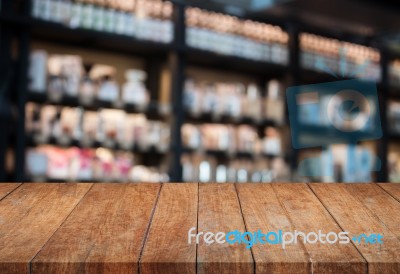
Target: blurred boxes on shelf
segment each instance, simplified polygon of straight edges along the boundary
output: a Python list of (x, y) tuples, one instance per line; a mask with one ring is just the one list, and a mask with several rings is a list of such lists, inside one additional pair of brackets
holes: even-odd
[(115, 1), (104, 1), (90, 0), (74, 1), (68, 0), (64, 1), (50, 0), (33, 0), (32, 9), (32, 16), (39, 19), (64, 24), (72, 29), (81, 28), (133, 37), (140, 39), (168, 43), (173, 40), (173, 24), (171, 20), (172, 12), (172, 3), (167, 1), (155, 0), (148, 0), (126, 1), (121, 0)]

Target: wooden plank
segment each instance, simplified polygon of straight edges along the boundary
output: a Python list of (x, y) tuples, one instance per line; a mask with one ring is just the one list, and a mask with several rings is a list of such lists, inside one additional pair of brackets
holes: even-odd
[(160, 188), (159, 184), (102, 184), (95, 184), (80, 203), (32, 262), (32, 273), (41, 273), (137, 273), (139, 257), (141, 251), (152, 213)]
[[(275, 192), (270, 184), (252, 184), (237, 184), (236, 187), (238, 191), (241, 206), (246, 225), (248, 231), (253, 232), (260, 231), (265, 234), (269, 232), (276, 232), (280, 230), (285, 231), (294, 231), (294, 228), (276, 196)], [(308, 255), (302, 242), (296, 245), (287, 245), (284, 250), (280, 244), (257, 244), (252, 247), (256, 269), (256, 273), (309, 273), (311, 270)]]
[(19, 186), (22, 184), (20, 183), (0, 183), (0, 200), (1, 200), (10, 193), (14, 190)]
[(400, 239), (400, 203), (385, 191), (376, 184), (371, 184), (362, 183), (358, 184), (346, 184), (346, 188), (351, 195), (357, 198), (362, 202), (363, 206), (370, 210), (374, 215), (377, 218), (386, 225), (388, 229), (392, 232)]
[(353, 237), (364, 233), (368, 235), (375, 233), (380, 233), (383, 237), (383, 244), (377, 244), (355, 243), (355, 245), (362, 255), (368, 261), (368, 269), (369, 273), (400, 273), (400, 243), (396, 236), (381, 222), (354, 196), (348, 191), (345, 184), (310, 184), (312, 189), (342, 228), (350, 233), (353, 242)]
[(140, 273), (161, 273), (165, 274), (172, 273), (196, 273), (196, 244), (188, 244), (188, 240), (187, 236), (190, 228), (197, 227), (198, 183), (181, 184), (177, 183), (168, 183), (163, 185), (151, 225), (149, 233), (140, 262)]
[(392, 196), (400, 202), (400, 183), (379, 183), (378, 185), (386, 191)]
[(90, 188), (92, 184), (37, 184), (24, 184), (9, 195), (0, 202), (0, 219), (2, 224), (0, 226), (0, 273), (29, 273), (29, 263), (58, 228)]
[[(272, 186), (291, 221), (295, 229), (302, 232), (307, 233), (313, 232), (318, 233), (320, 229), (321, 232), (326, 234), (330, 232), (340, 233), (342, 230), (306, 184), (289, 183), (291, 184), (273, 184)], [(357, 250), (352, 244), (340, 244), (339, 241), (333, 244), (323, 243), (306, 243), (305, 247), (310, 257), (312, 273), (366, 273), (367, 269), (366, 263)], [(301, 238), (298, 239), (303, 241)]]
[[(234, 184), (199, 184), (199, 198), (198, 221), (198, 231), (204, 233), (211, 232), (215, 234), (221, 231), (225, 233), (236, 230), (244, 233), (246, 230), (241, 212), (240, 206)], [(207, 244), (202, 237), (199, 243), (197, 254), (197, 273), (253, 273), (254, 269), (254, 265), (251, 250), (246, 248), (245, 244), (230, 244), (226, 242), (222, 244), (215, 243), (211, 244)], [(192, 242), (196, 242), (195, 237)]]
[(45, 197), (46, 197), (51, 190), (54, 190), (54, 186), (49, 187), (49, 184), (25, 184), (13, 193), (11, 199), (9, 196), (5, 199), (0, 202), (0, 210), (1, 222), (0, 237), (2, 237), (6, 234), (17, 225), (20, 221), (34, 206), (37, 203)]

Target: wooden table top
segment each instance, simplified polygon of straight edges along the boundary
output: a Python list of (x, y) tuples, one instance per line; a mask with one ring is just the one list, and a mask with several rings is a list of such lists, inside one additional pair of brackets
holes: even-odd
[[(400, 273), (400, 184), (307, 184), (299, 183), (277, 184), (201, 184), (193, 183), (181, 184), (169, 183), (165, 184), (49, 183), (3, 184), (0, 188), (0, 273), (208, 273)], [(188, 243), (188, 230), (193, 227), (197, 228), (197, 232), (260, 231), (296, 231), (310, 232), (347, 231), (353, 235), (379, 233), (383, 236), (383, 244), (358, 243), (353, 240), (347, 244), (298, 243), (285, 246), (269, 244), (256, 244), (251, 248), (246, 248), (244, 244), (207, 244), (203, 241)]]

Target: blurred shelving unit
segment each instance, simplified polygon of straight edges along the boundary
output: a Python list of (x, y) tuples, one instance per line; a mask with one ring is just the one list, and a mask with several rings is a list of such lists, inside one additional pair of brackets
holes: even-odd
[[(18, 114), (12, 117), (17, 126), (15, 131), (6, 135), (15, 137), (14, 141), (6, 140), (0, 142), (0, 155), (4, 158), (0, 163), (0, 180), (4, 180), (10, 172), (4, 168), (6, 151), (12, 143), (15, 159), (11, 180), (22, 181), (29, 179), (25, 175), (25, 149), (39, 145), (25, 132), (25, 107), (28, 102), (44, 105), (50, 105), (68, 107), (81, 107), (86, 111), (97, 111), (104, 108), (120, 110), (130, 114), (144, 114), (148, 119), (164, 121), (170, 125), (171, 140), (167, 150), (162, 153), (153, 147), (145, 150), (135, 146), (129, 151), (139, 154), (144, 154), (149, 158), (168, 158), (168, 173), (170, 181), (183, 181), (182, 159), (183, 155), (202, 153), (219, 159), (223, 162), (232, 159), (246, 159), (251, 161), (256, 158), (273, 159), (280, 157), (288, 164), (293, 176), (298, 164), (299, 152), (291, 148), (289, 122), (286, 108), (284, 122), (280, 124), (266, 117), (256, 119), (244, 116), (234, 117), (225, 114), (217, 116), (207, 113), (193, 114), (186, 109), (184, 104), (185, 82), (192, 66), (206, 71), (210, 69), (227, 73), (238, 74), (249, 77), (259, 86), (264, 88), (269, 80), (278, 78), (284, 87), (338, 80), (329, 74), (303, 66), (302, 59), (301, 35), (305, 33), (313, 33), (334, 39), (341, 43), (347, 42), (357, 44), (361, 41), (365, 46), (377, 48), (380, 55), (378, 89), (381, 96), (380, 100), (383, 134), (383, 138), (376, 141), (376, 152), (382, 161), (382, 170), (373, 178), (378, 181), (388, 181), (388, 142), (399, 142), (398, 133), (389, 132), (385, 108), (388, 104), (388, 95), (393, 99), (400, 99), (400, 89), (390, 87), (388, 72), (389, 61), (395, 57), (386, 58), (386, 50), (379, 45), (370, 44), (370, 37), (358, 37), (351, 39), (348, 33), (343, 34), (331, 33), (304, 25), (299, 22), (270, 22), (266, 19), (256, 23), (257, 27), (264, 24), (267, 30), (270, 26), (278, 33), (276, 38), (266, 41), (262, 35), (249, 42), (257, 41), (256, 47), (265, 44), (285, 52), (285, 61), (266, 60), (274, 54), (269, 53), (267, 59), (237, 56), (228, 50), (216, 52), (211, 49), (194, 47), (195, 43), (188, 43), (188, 32), (190, 28), (199, 27), (194, 21), (187, 22), (188, 7), (180, 1), (171, 3), (172, 7), (171, 19), (174, 37), (169, 42), (156, 42), (132, 36), (78, 27), (36, 18), (31, 13), (33, 1), (17, 1), (18, 4), (3, 5), (0, 13), (1, 41), (0, 55), (2, 73), (11, 65), (10, 59), (14, 40), (18, 44), (12, 85), (9, 89), (15, 90), (11, 98)], [(60, 46), (95, 50), (114, 53), (141, 59), (148, 76), (146, 86), (150, 93), (150, 104), (144, 108), (133, 105), (116, 106), (99, 101), (83, 106), (76, 97), (64, 97), (59, 101), (55, 102), (48, 99), (45, 91), (34, 93), (28, 90), (28, 67), (30, 50), (35, 41), (54, 43)], [(279, 155), (236, 151), (231, 153), (219, 150), (204, 148), (187, 148), (184, 144), (182, 136), (182, 127), (187, 122), (195, 125), (210, 124), (222, 124), (236, 127), (242, 125), (253, 127), (261, 137), (267, 127), (282, 129), (281, 143), (284, 149)], [(162, 84), (160, 80), (164, 67), (169, 71), (168, 91), (169, 111), (160, 111), (159, 94)], [(199, 10), (203, 15), (210, 11), (214, 16), (225, 16), (219, 12), (205, 9)], [(77, 140), (62, 146), (84, 148)], [(50, 138), (46, 144), (61, 146), (55, 138)], [(102, 143), (94, 143), (89, 147), (94, 149), (103, 147)], [(0, 74), (0, 83), (5, 82), (5, 72)], [(117, 145), (111, 150), (122, 150)], [(253, 18), (235, 18), (240, 21)], [(350, 79), (346, 76), (339, 79)]]
[(387, 136), (386, 140), (387, 154), (386, 158), (388, 167), (387, 170), (388, 174), (387, 177), (389, 182), (400, 182), (400, 134), (398, 125), (400, 121), (398, 114), (398, 109), (400, 97), (399, 72), (399, 64), (400, 56), (391, 52), (386, 49), (385, 61), (387, 77), (387, 82), (384, 87), (387, 93), (386, 105), (387, 107), (385, 112), (387, 119)]
[[(383, 137), (378, 139), (370, 141), (366, 144), (361, 140), (357, 143), (356, 148), (363, 149), (369, 152), (372, 161), (376, 161), (376, 156), (380, 161), (381, 170), (372, 174), (372, 180), (384, 182), (388, 180), (387, 173), (387, 147), (386, 143), (387, 133), (387, 128), (385, 110), (387, 103), (387, 98), (385, 94), (385, 85), (387, 78), (385, 68), (385, 57), (381, 46), (372, 41), (371, 37), (362, 37), (345, 33), (330, 32), (328, 31), (320, 32), (313, 27), (305, 26), (300, 30), (301, 34), (300, 49), (300, 59), (303, 67), (300, 73), (300, 79), (303, 84), (315, 84), (345, 80), (358, 79), (376, 84), (379, 98), (379, 107)], [(318, 132), (316, 136), (320, 138), (323, 136), (330, 138), (327, 144), (334, 143), (335, 129), (331, 127), (321, 126), (313, 126), (305, 125), (300, 129), (306, 132)], [(331, 156), (336, 154), (333, 151), (342, 149), (341, 152), (345, 156), (351, 149), (355, 155), (355, 149), (351, 148), (344, 149), (333, 146), (328, 146), (327, 150)], [(319, 54), (321, 59), (315, 62), (310, 62), (313, 58), (317, 58)], [(342, 167), (339, 177), (342, 177), (344, 172), (349, 173), (349, 170), (344, 171)], [(303, 152), (309, 151), (315, 151), (314, 147), (309, 149), (302, 149)], [(314, 54), (311, 50), (318, 47), (319, 44), (319, 49)], [(352, 71), (358, 71), (361, 75), (353, 75)], [(343, 158), (339, 161), (342, 165)], [(335, 142), (340, 143), (340, 139)], [(316, 140), (319, 144), (321, 141)]]

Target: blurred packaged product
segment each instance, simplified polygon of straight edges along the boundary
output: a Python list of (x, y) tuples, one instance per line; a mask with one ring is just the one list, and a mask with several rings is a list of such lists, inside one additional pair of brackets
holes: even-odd
[(31, 91), (42, 93), (45, 93), (47, 88), (47, 71), (48, 55), (46, 51), (42, 50), (36, 50), (31, 53), (30, 58), (30, 64), (29, 68), (28, 77), (30, 80), (28, 88)]
[(134, 143), (136, 144), (140, 147), (144, 149), (149, 147), (149, 144), (146, 136), (147, 130), (147, 120), (145, 116), (143, 115), (136, 115), (134, 119), (133, 136)]
[(285, 120), (285, 107), (284, 90), (282, 84), (276, 79), (268, 81), (266, 89), (267, 93), (265, 100), (264, 109), (264, 118), (273, 121), (279, 125), (284, 124)]
[(387, 111), (388, 121), (388, 125), (389, 131), (393, 134), (400, 134), (400, 102), (396, 101), (389, 101), (389, 103)]
[(181, 159), (182, 173), (182, 180), (185, 182), (190, 182), (194, 180), (192, 179), (196, 177), (195, 173), (194, 175), (195, 170), (194, 167), (192, 163), (190, 155), (186, 154), (187, 155), (183, 155)]
[(219, 183), (230, 182), (236, 182), (243, 183), (247, 182), (264, 183), (276, 181), (286, 181), (290, 180), (290, 170), (288, 166), (282, 158), (264, 159), (261, 158), (256, 160), (236, 159), (222, 160), (211, 156), (206, 156), (200, 153), (196, 153), (192, 154), (184, 154), (181, 160), (183, 171), (183, 180), (186, 182), (194, 182), (198, 181), (203, 182), (215, 182)]
[(26, 165), (27, 174), (29, 178), (35, 181), (57, 180), (70, 181), (100, 181), (123, 182), (131, 181), (138, 182), (167, 182), (169, 178), (165, 171), (165, 167), (161, 166), (158, 168), (144, 166), (135, 164), (135, 155), (129, 152), (121, 151), (113, 151), (105, 148), (91, 149), (80, 149), (75, 147), (65, 148), (45, 145), (34, 148), (28, 150), (26, 156), (27, 160)]
[[(28, 104), (27, 106), (27, 124), (26, 122), (27, 132), (30, 134), (32, 131), (34, 141), (38, 143), (45, 143), (49, 142), (50, 138), (51, 137), (58, 132), (56, 120), (57, 120), (58, 111), (54, 106), (48, 105), (41, 108), (37, 107), (33, 104)], [(36, 122), (40, 126), (35, 126)], [(29, 115), (33, 112), (32, 116)], [(33, 120), (28, 120), (30, 118)], [(32, 125), (32, 128), (29, 126)]]
[(262, 152), (263, 154), (277, 156), (282, 154), (281, 138), (280, 134), (275, 128), (269, 127), (265, 129), (265, 135), (262, 141)]
[(201, 92), (193, 79), (188, 78), (185, 82), (184, 87), (184, 106), (188, 112), (189, 111), (193, 116), (198, 116), (202, 113), (201, 96)]
[(148, 120), (144, 114), (128, 114), (122, 110), (110, 109), (102, 109), (98, 111), (85, 111), (79, 107), (65, 107), (50, 105), (41, 106), (30, 102), (26, 107), (26, 133), (31, 136), (34, 144), (43, 144), (54, 142), (63, 146), (68, 146), (77, 141), (82, 147), (92, 147), (99, 144), (105, 147), (112, 148), (118, 147), (125, 150), (133, 150), (135, 147), (141, 151), (147, 151), (152, 148), (159, 152), (167, 152), (170, 146), (170, 126), (165, 122)]
[(110, 148), (115, 147), (118, 141), (121, 137), (123, 129), (123, 124), (120, 122), (125, 120), (125, 112), (120, 110), (108, 109), (102, 109), (99, 114), (99, 130), (97, 140), (105, 146)]
[(36, 50), (31, 53), (30, 74), (30, 92), (37, 93), (46, 94), (51, 102), (59, 103), (66, 98), (77, 98), (82, 106), (92, 106), (99, 102), (106, 102), (117, 108), (121, 108), (125, 105), (134, 105), (140, 111), (144, 111), (148, 106), (150, 102), (149, 93), (145, 86), (146, 73), (138, 69), (128, 69), (125, 73), (128, 82), (123, 84), (121, 88), (115, 80), (118, 72), (115, 67), (101, 64), (83, 63), (82, 57), (75, 55), (48, 55), (44, 50)]
[(230, 152), (234, 152), (236, 147), (235, 140), (234, 130), (233, 126), (224, 125), (218, 124), (205, 124), (201, 126), (202, 145), (205, 149)]
[(216, 176), (215, 181), (218, 183), (223, 183), (227, 182), (227, 169), (225, 165), (221, 164), (217, 166), (216, 171)]
[(47, 173), (48, 163), (49, 160), (46, 154), (43, 150), (35, 149), (29, 149), (26, 154), (26, 164), (27, 174), (32, 177), (32, 179), (39, 181), (45, 181), (47, 177)]
[(26, 109), (25, 113), (26, 117), (25, 127), (27, 132), (32, 135), (33, 138), (35, 138), (40, 134), (41, 134), (42, 129), (41, 124), (41, 110), (39, 105), (32, 103), (27, 103), (26, 105)]
[(49, 160), (48, 159), (47, 175), (46, 173), (47, 178), (54, 179), (67, 179), (69, 174), (69, 162), (71, 154), (70, 152), (58, 147), (48, 147), (47, 149), (46, 147), (47, 152), (46, 154)]
[(211, 114), (214, 120), (219, 120), (223, 116), (230, 117), (235, 120), (239, 120), (243, 118), (249, 118), (253, 120), (257, 123), (263, 120), (270, 120), (280, 125), (284, 123), (285, 114), (282, 84), (277, 80), (272, 80), (267, 83), (267, 96), (263, 99), (259, 88), (253, 82), (246, 86), (241, 83), (230, 83), (197, 81), (189, 77), (185, 82), (184, 93), (184, 106), (191, 116), (198, 117), (203, 114)]
[(68, 177), (72, 180), (76, 180), (89, 181), (94, 178), (93, 169), (94, 161), (94, 151), (89, 149), (71, 149), (71, 155), (69, 173)]
[(209, 182), (214, 181), (213, 174), (213, 164), (211, 159), (207, 159), (207, 158), (203, 160), (202, 160), (199, 165), (199, 181), (202, 182)]
[[(376, 162), (377, 160), (369, 149), (360, 145), (334, 145), (325, 152), (327, 153), (332, 153), (334, 162), (336, 166), (341, 166), (341, 176), (343, 182), (372, 182), (372, 172), (375, 168)], [(338, 182), (338, 177), (333, 180)]]
[(145, 136), (145, 138), (148, 142), (147, 141), (148, 146), (153, 147), (155, 147), (157, 151), (163, 152), (167, 152), (170, 146), (169, 147), (170, 139), (170, 131), (169, 126), (162, 122), (156, 121), (152, 121), (152, 122), (147, 124), (147, 132)]
[(97, 88), (94, 79), (91, 78), (90, 73), (93, 66), (92, 64), (84, 64), (84, 74), (81, 80), (79, 96), (79, 102), (83, 105), (93, 105), (95, 101), (97, 95), (96, 90), (97, 92)]
[(389, 84), (394, 87), (400, 87), (400, 59), (396, 59), (389, 64), (389, 72), (388, 70), (389, 76)]
[[(218, 99), (216, 103), (216, 107), (217, 111), (216, 115), (218, 116), (219, 114), (226, 115), (235, 118), (241, 118), (243, 110), (242, 109), (242, 99), (244, 96), (244, 86), (239, 83), (216, 83), (215, 87), (218, 95)], [(220, 114), (218, 111), (218, 110), (222, 110)]]
[(149, 96), (145, 86), (144, 82), (147, 76), (145, 72), (141, 70), (132, 70), (134, 69), (126, 71), (126, 77), (127, 81), (124, 85), (122, 89), (122, 99), (123, 103), (127, 104), (131, 104), (140, 106), (143, 108), (147, 107), (149, 100)]
[(246, 153), (252, 155), (280, 156), (283, 154), (282, 149), (282, 139), (278, 129), (277, 128), (269, 127), (265, 129), (265, 136), (261, 139), (254, 127), (247, 125), (236, 126), (219, 124), (209, 124), (195, 125), (187, 123), (182, 126), (182, 138), (183, 146), (189, 149), (200, 151), (220, 151), (229, 155), (234, 155), (238, 153)]
[(215, 52), (221, 54), (231, 55), (259, 61), (263, 61), (280, 64), (288, 64), (288, 49), (287, 45), (288, 39), (288, 35), (279, 27), (253, 21), (249, 20), (243, 20), (236, 17), (190, 7), (186, 9), (186, 43), (191, 47)]
[(241, 125), (237, 127), (237, 132), (236, 139), (237, 137), (236, 146), (236, 150), (239, 152), (245, 152), (252, 153), (254, 154), (258, 152), (259, 143), (259, 139), (258, 134), (255, 128), (252, 127), (247, 125)]
[(307, 33), (300, 33), (300, 45), (301, 53), (300, 58), (301, 66), (308, 69), (325, 72), (336, 75), (354, 78), (354, 77), (369, 80), (380, 81), (381, 77), (380, 66), (380, 52), (376, 49), (360, 45), (328, 38)]
[(200, 128), (194, 125), (190, 124), (184, 124), (182, 127), (182, 142), (185, 147), (192, 149), (196, 149), (201, 148), (202, 144), (202, 138)]
[(138, 165), (131, 168), (129, 177), (131, 182), (145, 182), (154, 183), (163, 182), (167, 182), (169, 181), (169, 177), (167, 173), (158, 171), (163, 168), (152, 167), (148, 167), (140, 165)]
[(399, 147), (397, 147), (392, 150), (388, 150), (390, 151), (388, 155), (388, 166), (389, 178), (389, 182), (391, 182), (400, 183), (400, 154)]
[(271, 180), (279, 182), (288, 182), (292, 180), (291, 177), (291, 171), (289, 166), (285, 161), (284, 159), (280, 157), (276, 157), (271, 160), (270, 165), (269, 164), (271, 174), (267, 173), (263, 174), (262, 179), (263, 180)]
[(112, 103), (115, 105), (119, 105), (120, 94), (120, 90), (118, 85), (115, 80), (116, 75), (117, 71), (114, 67), (106, 65), (100, 65), (98, 64), (93, 67), (91, 71), (93, 79), (97, 80), (98, 84), (97, 98), (99, 101)]
[(59, 120), (60, 126), (60, 134), (55, 136), (58, 140), (61, 145), (66, 145), (70, 144), (73, 140), (77, 140), (81, 138), (80, 130), (81, 126), (80, 122), (81, 120), (82, 110), (78, 108), (64, 107), (61, 111), (60, 122)]
[(120, 147), (127, 150), (133, 148), (136, 140), (135, 139), (135, 133), (136, 115), (134, 114), (127, 114), (125, 117), (123, 125), (122, 133), (119, 139), (118, 138), (118, 143)]
[(59, 102), (65, 94), (65, 96), (75, 97), (78, 95), (80, 88), (80, 83), (82, 76), (82, 60), (80, 56), (70, 55), (50, 55), (48, 59), (48, 73), (49, 75), (48, 92), (49, 97), (52, 101)]
[(305, 175), (307, 177), (312, 177), (318, 182), (344, 182), (348, 183), (365, 182), (371, 182), (373, 179), (373, 172), (376, 171), (380, 164), (378, 158), (374, 154), (369, 147), (362, 145), (336, 144), (326, 147), (322, 152), (310, 154), (302, 158), (306, 160), (299, 167), (300, 173)]
[[(258, 122), (262, 120), (263, 116), (262, 112), (263, 106), (262, 98), (260, 92), (259, 88), (254, 84), (248, 84), (246, 92), (246, 96), (245, 96), (242, 104), (243, 114), (244, 117), (248, 117), (253, 119), (253, 120)], [(266, 116), (269, 117), (271, 116)]]
[(32, 7), (32, 16), (44, 20), (63, 24), (71, 28), (81, 28), (112, 33), (134, 37), (141, 39), (167, 43), (171, 42), (173, 38), (173, 24), (171, 20), (173, 6), (171, 2), (158, 0), (117, 1), (113, 0), (102, 1), (98, 0), (33, 0)]
[(94, 145), (97, 140), (97, 138), (99, 127), (99, 116), (98, 112), (92, 111), (86, 111), (83, 113), (82, 128), (81, 132), (82, 130), (81, 140), (80, 142), (83, 147), (90, 147)]
[(112, 102), (117, 103), (119, 100), (119, 89), (118, 85), (115, 81), (111, 76), (105, 76), (102, 80), (99, 85), (98, 96), (99, 101)]

